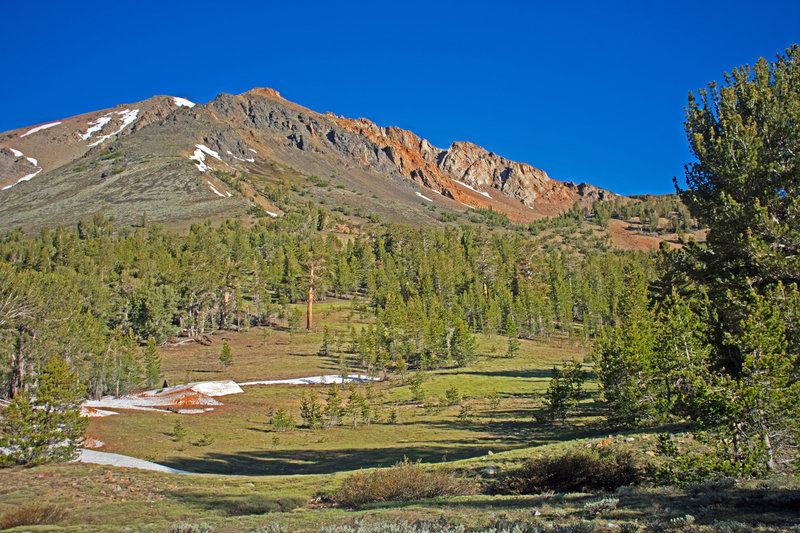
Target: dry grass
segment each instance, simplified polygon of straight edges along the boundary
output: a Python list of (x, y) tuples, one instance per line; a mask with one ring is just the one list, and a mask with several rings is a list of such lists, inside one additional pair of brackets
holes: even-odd
[(0, 520), (0, 530), (10, 529), (18, 526), (39, 525), (51, 525), (56, 524), (62, 520), (67, 516), (67, 511), (58, 505), (42, 504), (23, 505), (5, 513)]

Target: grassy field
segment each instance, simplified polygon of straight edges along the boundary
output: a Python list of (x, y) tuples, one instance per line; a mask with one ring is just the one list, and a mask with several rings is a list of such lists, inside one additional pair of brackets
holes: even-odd
[[(549, 345), (523, 341), (518, 358), (505, 358), (505, 337), (479, 338), (479, 353), (486, 354), (469, 367), (437, 370), (427, 373), (421, 388), (426, 400), (414, 401), (410, 386), (393, 374), (385, 381), (357, 386), (375, 407), (372, 424), (354, 427), (347, 421), (333, 428), (313, 430), (301, 427), (281, 432), (269, 425), (269, 411), (287, 410), (300, 425), (299, 406), (301, 396), (311, 387), (323, 398), (329, 386), (286, 385), (247, 386), (244, 394), (221, 397), (222, 405), (200, 416), (136, 411), (92, 420), (87, 434), (106, 443), (103, 451), (132, 455), (191, 472), (244, 475), (319, 474), (390, 465), (405, 458), (431, 463), (446, 462), (597, 434), (600, 429), (580, 420), (566, 428), (543, 426), (532, 419), (534, 404), (549, 382), (552, 365), (580, 356), (571, 345)], [(345, 304), (318, 304), (319, 323), (316, 332), (294, 332), (273, 328), (265, 338), (263, 328), (214, 335), (208, 347), (194, 343), (162, 350), (164, 373), (170, 383), (230, 379), (240, 382), (337, 374), (340, 353), (333, 351), (327, 357), (317, 356), (325, 324), (335, 332), (348, 332), (350, 322), (362, 326), (366, 320), (354, 315)], [(222, 341), (230, 343), (235, 363), (226, 369), (218, 362)], [(176, 419), (186, 428), (186, 438), (176, 443), (170, 436)], [(446, 391), (455, 388), (461, 398), (458, 402), (446, 401)], [(352, 373), (364, 372), (350, 356), (349, 367)], [(587, 402), (583, 414), (590, 418), (593, 406)], [(463, 406), (467, 406), (468, 417), (462, 416)], [(390, 420), (392, 410), (397, 416)]]
[[(206, 523), (212, 531), (317, 531), (325, 524), (427, 520), (482, 528), (503, 520), (538, 524), (544, 529), (570, 525), (576, 531), (660, 530), (735, 531), (786, 531), (796, 518), (800, 492), (796, 479), (684, 488), (642, 486), (622, 488), (613, 493), (544, 494), (535, 496), (491, 495), (495, 480), (531, 457), (573, 446), (588, 448), (613, 442), (641, 453), (654, 449), (652, 432), (610, 436), (594, 398), (587, 398), (566, 426), (541, 424), (533, 418), (553, 366), (567, 359), (584, 359), (585, 351), (561, 338), (549, 343), (524, 341), (515, 359), (504, 358), (507, 339), (499, 336), (478, 338), (479, 359), (466, 368), (451, 368), (430, 372), (421, 387), (424, 400), (414, 400), (410, 385), (392, 374), (386, 381), (358, 386), (370, 399), (375, 411), (373, 423), (312, 430), (302, 427), (277, 432), (269, 422), (269, 412), (285, 409), (299, 422), (300, 397), (312, 387), (324, 396), (327, 386), (248, 386), (243, 394), (220, 397), (224, 405), (202, 415), (133, 411), (91, 421), (87, 434), (106, 443), (100, 450), (125, 454), (206, 475), (181, 475), (77, 464), (0, 470), (0, 516), (32, 502), (58, 506), (67, 513), (58, 522), (59, 531), (169, 531), (176, 522)], [(370, 320), (351, 309), (347, 302), (328, 302), (317, 305), (318, 326), (311, 332), (292, 332), (282, 326), (238, 332), (217, 332), (208, 346), (195, 343), (161, 349), (164, 375), (173, 384), (191, 381), (231, 379), (239, 381), (301, 377), (339, 372), (339, 352), (318, 356), (324, 326), (346, 333), (351, 323), (360, 328)], [(352, 470), (392, 465), (404, 459), (454, 468), (482, 487), (479, 495), (412, 502), (373, 504), (357, 511), (330, 507), (320, 495), (330, 494)], [(235, 363), (226, 369), (218, 361), (223, 340), (231, 345)], [(175, 441), (172, 431), (177, 420), (186, 430), (185, 438)], [(456, 389), (461, 400), (448, 402), (446, 391)], [(350, 372), (362, 370), (350, 359)], [(597, 506), (602, 498), (617, 503)], [(587, 388), (597, 388), (592, 378)]]

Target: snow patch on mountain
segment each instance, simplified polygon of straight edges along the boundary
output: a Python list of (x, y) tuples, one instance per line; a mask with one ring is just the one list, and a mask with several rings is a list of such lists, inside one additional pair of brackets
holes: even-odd
[(191, 160), (196, 161), (196, 165), (198, 169), (202, 172), (208, 171), (209, 167), (205, 163), (205, 155), (203, 151), (198, 148), (194, 152), (189, 158)]
[(14, 156), (18, 158), (23, 156), (24, 155), (22, 152), (15, 149), (9, 147), (8, 149), (11, 151)]
[(195, 106), (197, 104), (187, 99), (179, 97), (173, 97), (174, 103), (179, 107), (187, 107), (191, 108)]
[(93, 147), (103, 142), (109, 138), (120, 133), (128, 126), (134, 122), (138, 117), (139, 109), (129, 110), (128, 108), (121, 111), (113, 112), (120, 116), (121, 122), (121, 126), (115, 131), (107, 135), (102, 136), (98, 140), (88, 146)]
[(425, 196), (419, 192), (416, 192), (416, 195), (425, 200), (429, 202), (433, 202), (433, 200)]
[(94, 121), (91, 121), (87, 124), (90, 126), (85, 133), (79, 135), (83, 140), (87, 140), (96, 132), (101, 131), (106, 124), (112, 120), (111, 113), (109, 113), (101, 117), (100, 117)]
[(218, 191), (210, 181), (207, 181), (209, 188), (212, 192), (221, 197), (226, 197), (226, 195)]
[(222, 161), (221, 157), (220, 157), (218, 152), (212, 150), (206, 146), (202, 144), (198, 144), (197, 143), (196, 148), (217, 159), (217, 160)]
[(465, 183), (458, 180), (453, 180), (454, 182), (459, 184), (479, 194), (486, 196), (486, 197), (491, 199), (491, 196), (487, 193), (483, 191), (481, 191)]
[(0, 190), (5, 190), (9, 189), (19, 183), (31, 180), (34, 177), (44, 170), (40, 168), (35, 172), (27, 175), (19, 179), (14, 183), (6, 186), (1, 189)]
[(24, 134), (20, 136), (20, 138), (25, 137), (34, 133), (62, 124), (60, 120), (52, 123), (41, 125), (31, 129)]

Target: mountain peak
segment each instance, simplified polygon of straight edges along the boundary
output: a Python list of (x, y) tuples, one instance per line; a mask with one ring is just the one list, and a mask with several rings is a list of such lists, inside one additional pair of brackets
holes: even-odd
[(277, 90), (271, 88), (265, 87), (256, 87), (242, 94), (245, 95), (257, 95), (266, 97), (271, 98), (275, 98), (285, 100), (280, 94)]

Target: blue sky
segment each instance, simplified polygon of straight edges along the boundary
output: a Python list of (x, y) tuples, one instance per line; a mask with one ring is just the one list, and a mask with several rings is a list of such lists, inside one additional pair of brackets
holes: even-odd
[(800, 38), (800, 1), (619, 2), (375, 2), (261, 1), (249, 2), (58, 2), (50, 1), (6, 2), (0, 22), (0, 41), (6, 73), (0, 87), (0, 132), (167, 93), (205, 103), (221, 92), (240, 93), (257, 86), (273, 87), (288, 99), (320, 112), (330, 111), (350, 117), (366, 117), (383, 126), (393, 125), (411, 130), (443, 148), (458, 140), (469, 140), (503, 156), (539, 167), (556, 179), (588, 182), (624, 194), (673, 192), (672, 176), (681, 178), (690, 156), (681, 123), (688, 93), (722, 77), (722, 73), (763, 56), (772, 59)]

